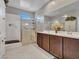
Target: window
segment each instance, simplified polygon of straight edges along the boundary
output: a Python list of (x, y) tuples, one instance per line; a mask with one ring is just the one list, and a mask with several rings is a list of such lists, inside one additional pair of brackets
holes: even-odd
[(21, 20), (28, 20), (32, 18), (27, 12), (24, 12), (20, 13)]

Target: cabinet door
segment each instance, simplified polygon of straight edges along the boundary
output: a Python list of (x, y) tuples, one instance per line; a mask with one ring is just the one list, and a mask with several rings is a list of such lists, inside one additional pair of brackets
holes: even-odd
[(63, 38), (64, 40), (64, 59), (79, 59), (79, 40), (77, 39), (67, 38)]
[(42, 35), (41, 33), (37, 33), (37, 43), (39, 47), (42, 47), (42, 38), (43, 40)]
[(59, 58), (60, 59), (62, 59), (62, 37), (58, 36), (51, 35), (50, 38), (50, 53)]
[(47, 34), (43, 34), (42, 44), (42, 48), (46, 50), (47, 51), (49, 51), (49, 35)]

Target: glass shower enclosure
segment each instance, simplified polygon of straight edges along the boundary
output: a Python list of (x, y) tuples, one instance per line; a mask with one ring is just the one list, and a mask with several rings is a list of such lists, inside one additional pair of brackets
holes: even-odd
[(36, 38), (35, 29), (34, 27), (35, 23), (34, 18), (32, 17), (27, 13), (23, 12), (21, 15), (21, 36), (22, 44), (24, 45), (36, 42)]

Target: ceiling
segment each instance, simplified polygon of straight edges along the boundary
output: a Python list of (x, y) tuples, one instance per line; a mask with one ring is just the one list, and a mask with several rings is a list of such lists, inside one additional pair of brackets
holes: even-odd
[(56, 10), (53, 10), (46, 14), (49, 16), (59, 16), (57, 17), (62, 16), (69, 13), (74, 12), (79, 12), (79, 6), (78, 8), (79, 4), (79, 1), (77, 1), (75, 2), (70, 4), (63, 7)]
[[(60, 19), (64, 18), (68, 16), (72, 16), (79, 17), (79, 1), (76, 2), (66, 6), (54, 11), (49, 12), (46, 16), (53, 19)], [(51, 19), (50, 18), (50, 20), (51, 20)]]
[(26, 9), (25, 10), (34, 12), (38, 10), (42, 7), (49, 1), (51, 0), (21, 0), (20, 5), (22, 9)]
[[(78, 0), (17, 0), (17, 1), (16, 0), (10, 0), (10, 2), (13, 2), (13, 6), (15, 4), (15, 8), (16, 6), (19, 7), (20, 9), (26, 10), (26, 11), (30, 11), (30, 12), (37, 12), (41, 14), (48, 15), (48, 16), (52, 16), (59, 13), (62, 13), (63, 10), (68, 10), (71, 9), (70, 7), (68, 9), (67, 8), (63, 8), (67, 6), (67, 7), (75, 2), (77, 2)], [(16, 1), (16, 4), (14, 3)], [(12, 3), (9, 4), (12, 5)], [(59, 12), (58, 10), (60, 10)], [(19, 4), (17, 5), (17, 4)], [(78, 2), (79, 3), (79, 2)], [(79, 4), (78, 4), (79, 5)], [(62, 10), (61, 10), (62, 9)]]
[(78, 8), (79, 4), (79, 1), (77, 1), (77, 2), (67, 5), (63, 7), (56, 10), (54, 10), (50, 11), (47, 15), (53, 16), (54, 15), (58, 14), (69, 13), (70, 11), (79, 10), (79, 6)]
[[(46, 8), (46, 12), (51, 12), (53, 9), (53, 11), (57, 9), (59, 9), (67, 5), (69, 5), (75, 2), (76, 1), (78, 0), (55, 0), (51, 2), (46, 6), (45, 10)], [(53, 4), (53, 2), (54, 2), (54, 3)]]
[[(42, 15), (51, 16), (55, 15), (59, 13), (62, 13), (62, 11), (66, 12), (63, 10), (67, 10), (71, 9), (71, 7), (69, 7), (70, 5), (77, 2), (78, 1), (79, 1), (79, 0), (52, 0), (52, 1), (47, 4), (43, 9), (44, 10), (39, 10), (37, 13)], [(79, 2), (78, 3), (79, 6)], [(72, 9), (73, 8), (74, 8), (73, 6)], [(66, 9), (66, 7), (67, 7), (67, 8)], [(59, 12), (59, 10), (60, 10), (60, 11)]]

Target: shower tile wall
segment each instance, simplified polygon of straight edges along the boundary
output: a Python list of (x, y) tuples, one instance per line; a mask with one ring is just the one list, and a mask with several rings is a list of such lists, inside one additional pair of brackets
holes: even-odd
[(18, 15), (12, 14), (7, 14), (6, 17), (7, 22), (6, 20), (7, 24), (7, 37), (6, 41), (15, 40), (20, 40), (20, 17)]

